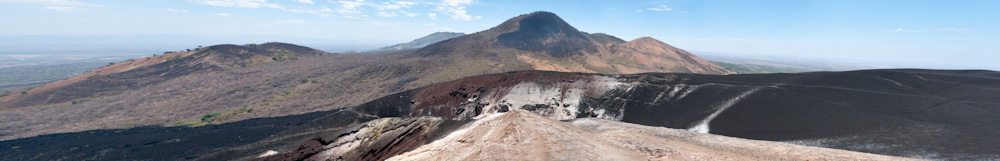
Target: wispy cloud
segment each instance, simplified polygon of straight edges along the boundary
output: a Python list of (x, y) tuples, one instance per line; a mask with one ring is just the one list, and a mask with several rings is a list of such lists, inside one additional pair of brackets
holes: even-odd
[(713, 41), (717, 42), (721, 41), (732, 42), (765, 42), (765, 40), (748, 39), (744, 38), (679, 38), (676, 37), (672, 38), (667, 38), (665, 39), (672, 40), (692, 41)]
[(230, 14), (228, 13), (217, 13), (213, 15), (222, 16), (230, 16)]
[(172, 12), (189, 12), (189, 10), (179, 9), (165, 9), (165, 11)]
[(962, 28), (929, 28), (917, 29), (913, 29), (895, 28), (897, 29), (887, 30), (890, 32), (911, 32), (915, 33), (924, 32), (966, 32), (970, 31), (970, 29)]
[(409, 17), (413, 17), (420, 14), (411, 14), (404, 11), (401, 11), (401, 9), (410, 8), (410, 7), (418, 4), (417, 2), (401, 1), (394, 1), (392, 2), (383, 2), (378, 5), (375, 5), (375, 8), (380, 11), (377, 14), (377, 16), (384, 17), (394, 17), (398, 15), (397, 10), (399, 10), (398, 12), (406, 14)]
[(377, 16), (384, 17), (393, 17), (397, 16), (397, 13), (395, 12), (391, 12), (381, 11), (377, 13)]
[(303, 20), (298, 20), (291, 19), (287, 20), (277, 20), (276, 22), (280, 24), (307, 24), (307, 22)]
[(934, 30), (940, 31), (944, 31), (961, 32), (965, 32), (970, 31), (969, 29), (961, 28), (935, 28)]
[(474, 0), (443, 0), (442, 5), (436, 8), (435, 11), (441, 12), (449, 16), (454, 20), (470, 21), (481, 18), (481, 16), (472, 16), (467, 13), (466, 6), (472, 4)]
[(408, 17), (415, 17), (420, 15), (421, 14), (415, 13), (411, 13), (404, 11), (400, 11), (398, 12), (402, 13)]
[(659, 5), (659, 6), (651, 8), (647, 8), (646, 10), (655, 11), (671, 11), (672, 9), (665, 5)]
[[(404, 1), (371, 2), (364, 0), (342, 0), (336, 1), (332, 0), (328, 0), (328, 2), (339, 5), (333, 12), (347, 18), (362, 18), (366, 17), (370, 14), (381, 17), (397, 17), (399, 16), (414, 17), (422, 15), (426, 15), (431, 19), (436, 19), (439, 14), (447, 15), (453, 20), (470, 21), (483, 18), (480, 16), (469, 15), (466, 7), (474, 3), (476, 0), (443, 0), (436, 2)], [(425, 13), (413, 12), (408, 9), (420, 5), (433, 6), (431, 10), (438, 13)], [(371, 12), (373, 9), (375, 12)]]
[(278, 4), (271, 3), (267, 3), (267, 0), (197, 0), (196, 2), (207, 5), (227, 7), (246, 8), (258, 8), (262, 7), (275, 8), (281, 8)]
[[(259, 8), (267, 8), (276, 9), (288, 12), (299, 13), (305, 13), (314, 14), (322, 16), (326, 16), (330, 13), (334, 11), (324, 6), (320, 6), (318, 9), (316, 6), (304, 7), (295, 8), (295, 7), (290, 8), (285, 6), (280, 5), (276, 3), (270, 3), (265, 0), (191, 0), (197, 3), (214, 6), (226, 7), (243, 8), (248, 8), (252, 9)], [(313, 0), (292, 0), (296, 2), (308, 4), (314, 4)]]
[(293, 0), (291, 1), (307, 4), (313, 4), (315, 3), (311, 0)]
[(0, 2), (24, 3), (30, 4), (49, 5), (70, 6), (97, 6), (92, 4), (81, 2), (69, 0), (0, 0)]
[(339, 4), (340, 2), (340, 8), (336, 9), (336, 12), (348, 18), (352, 18), (367, 17), (366, 15), (361, 15), (360, 7), (364, 5), (366, 5), (365, 4), (364, 0), (355, 0), (353, 1), (338, 1)]
[(381, 5), (377, 6), (377, 10), (395, 10), (404, 8), (408, 8), (417, 4), (417, 2), (401, 1), (394, 1), (392, 2), (382, 2)]
[(82, 11), (75, 7), (67, 6), (45, 6), (47, 7), (43, 7), (43, 8), (56, 11), (59, 12), (82, 12)]
[(933, 39), (950, 40), (969, 40), (969, 38), (963, 37), (927, 37)]
[(925, 32), (922, 30), (914, 30), (908, 29), (898, 28), (896, 29), (890, 30), (890, 32)]

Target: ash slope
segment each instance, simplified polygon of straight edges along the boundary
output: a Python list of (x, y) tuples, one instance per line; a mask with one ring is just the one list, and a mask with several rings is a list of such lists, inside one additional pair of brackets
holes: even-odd
[[(785, 74), (711, 75), (651, 73), (627, 75), (608, 75), (528, 71), (478, 76), (433, 85), (399, 93), (378, 99), (355, 108), (316, 120), (313, 124), (286, 131), (284, 135), (311, 133), (350, 122), (364, 122), (383, 117), (404, 117), (429, 116), (452, 120), (468, 120), (488, 114), (512, 110), (526, 110), (559, 120), (593, 117), (651, 126), (664, 127), (750, 139), (774, 141), (887, 155), (933, 159), (975, 160), (1000, 158), (1000, 140), (994, 137), (1000, 135), (1000, 130), (993, 125), (1000, 123), (1000, 97), (992, 94), (1000, 92), (1000, 73), (992, 71), (905, 70), (901, 69)], [(285, 146), (265, 146), (247, 147), (242, 151), (233, 151), (234, 156), (250, 156), (277, 147), (277, 151), (293, 151), (298, 140), (271, 139), (263, 141), (269, 144)], [(319, 136), (335, 138), (333, 134)]]
[(691, 132), (682, 130), (631, 124), (608, 120), (588, 118), (576, 119), (570, 122), (561, 122), (526, 111), (514, 110), (504, 113), (492, 114), (450, 134), (446, 137), (387, 160), (917, 160), (911, 159), (839, 150), (804, 146), (764, 141), (758, 141)]
[[(257, 131), (253, 136), (270, 136), (248, 144), (222, 144), (201, 154), (199, 160), (237, 160), (252, 159), (268, 151), (275, 151), (291, 157), (310, 157), (303, 155), (292, 155), (288, 152), (316, 152), (337, 142), (359, 145), (341, 152), (374, 151), (379, 153), (368, 158), (387, 158), (419, 148), (413, 145), (391, 150), (395, 142), (410, 145), (421, 142), (428, 144), (444, 139), (451, 133), (468, 125), (470, 120), (505, 111), (525, 110), (550, 118), (564, 120), (592, 117), (657, 127), (664, 127), (758, 140), (765, 140), (897, 156), (952, 160), (976, 160), (997, 159), (1000, 152), (997, 127), (998, 96), (990, 95), (1000, 90), (1000, 73), (991, 71), (883, 70), (867, 71), (734, 75), (658, 74), (609, 75), (527, 71), (477, 76), (396, 93), (355, 107), (342, 110), (282, 131)], [(100, 153), (102, 149), (87, 150), (88, 146), (70, 142), (58, 143), (67, 145), (58, 147), (83, 147), (66, 155), (89, 156)], [(159, 149), (184, 148), (173, 144), (158, 144), (154, 146), (133, 147), (129, 152), (155, 151)], [(20, 141), (45, 138), (33, 137), (6, 141), (8, 147), (23, 146)], [(38, 149), (34, 152), (18, 151), (25, 154), (38, 154), (63, 149)], [(361, 131), (396, 131), (362, 135)], [(403, 117), (395, 120), (371, 121), (387, 117)], [(607, 127), (589, 127), (577, 124), (586, 129), (602, 129)], [(136, 159), (152, 157), (129, 155)], [(124, 136), (110, 135), (108, 140)], [(313, 146), (299, 146), (304, 141)], [(343, 139), (345, 135), (356, 139)], [(177, 160), (185, 158), (159, 158)], [(182, 138), (188, 136), (168, 136)]]

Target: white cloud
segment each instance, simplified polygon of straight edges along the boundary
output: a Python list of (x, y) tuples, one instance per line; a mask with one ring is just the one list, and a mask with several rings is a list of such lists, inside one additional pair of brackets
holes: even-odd
[(671, 11), (672, 9), (665, 5), (659, 5), (659, 6), (652, 8), (647, 8), (647, 10), (654, 11)]
[(444, 2), (446, 5), (453, 6), (457, 6), (470, 4), (474, 1), (472, 0), (444, 0)]
[(377, 16), (384, 17), (393, 17), (397, 16), (397, 13), (395, 12), (391, 12), (381, 11), (377, 13)]
[(307, 22), (303, 20), (295, 20), (292, 19), (288, 20), (277, 20), (276, 22), (280, 24), (306, 24)]
[(179, 9), (165, 9), (165, 11), (172, 12), (189, 12), (189, 10)]
[(897, 29), (890, 30), (890, 32), (925, 32), (922, 30), (910, 30), (901, 28), (897, 28)]
[(291, 1), (296, 2), (308, 4), (313, 4), (315, 3), (311, 0), (293, 0)]
[(394, 1), (392, 2), (382, 2), (382, 5), (376, 6), (377, 10), (395, 10), (403, 8), (408, 8), (417, 4), (416, 2), (402, 1)]
[(217, 6), (229, 7), (246, 8), (258, 8), (262, 7), (273, 8), (282, 8), (278, 5), (273, 3), (267, 3), (267, 0), (197, 0), (197, 2), (208, 5)]
[[(276, 3), (268, 3), (267, 0), (192, 0), (196, 2), (207, 5), (227, 7), (244, 8), (268, 8), (277, 9), (283, 11), (297, 13), (305, 13), (314, 14), (322, 16), (328, 16), (327, 12), (328, 13), (334, 12), (334, 11), (324, 6), (318, 9), (303, 9), (299, 8), (295, 9), (284, 7)], [(301, 3), (314, 4), (313, 0), (292, 0), (292, 1)]]
[(356, 18), (361, 14), (360, 7), (364, 5), (366, 5), (365, 4), (364, 0), (357, 0), (353, 1), (338, 1), (338, 3), (340, 3), (341, 8), (337, 9), (336, 8), (336, 12), (348, 18)]
[(764, 40), (751, 39), (741, 38), (691, 38), (673, 37), (669, 37), (671, 38), (666, 38), (666, 40), (688, 41), (701, 41), (720, 42), (767, 42)]
[(52, 10), (60, 12), (72, 12), (81, 11), (76, 8), (77, 7), (63, 6), (47, 6), (43, 8), (47, 9)]
[(436, 19), (437, 14), (433, 13), (429, 13), (427, 14), (430, 19)]
[(474, 0), (443, 0), (442, 5), (436, 8), (435, 11), (441, 12), (449, 16), (454, 20), (471, 21), (478, 18), (472, 16), (468, 14), (465, 5), (471, 4)]
[(411, 13), (404, 11), (400, 11), (398, 12), (402, 13), (408, 17), (415, 17), (420, 15), (421, 14), (415, 13)]
[(942, 31), (947, 31), (960, 32), (964, 32), (969, 31), (969, 29), (961, 28), (938, 28), (933, 30)]
[(637, 12), (643, 12), (643, 10), (634, 10)]
[(213, 15), (222, 16), (230, 16), (230, 14), (228, 13), (217, 13)]
[(51, 5), (70, 6), (95, 6), (95, 5), (87, 3), (74, 1), (70, 0), (0, 0), (0, 2), (24, 3), (34, 4), (45, 5)]

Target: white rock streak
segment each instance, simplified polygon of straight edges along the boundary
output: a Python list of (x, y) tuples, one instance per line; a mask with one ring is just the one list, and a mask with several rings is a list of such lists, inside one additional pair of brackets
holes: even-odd
[[(579, 106), (582, 102), (584, 96), (597, 94), (602, 95), (606, 92), (618, 88), (627, 88), (628, 84), (620, 82), (614, 78), (603, 76), (594, 76), (592, 80), (587, 81), (578, 80), (570, 82), (559, 82), (555, 84), (541, 84), (529, 82), (519, 83), (504, 94), (496, 93), (479, 100), (482, 101), (500, 101), (498, 102), (489, 102), (491, 106), (486, 109), (495, 108), (500, 105), (506, 105), (513, 109), (519, 109), (526, 105), (533, 105), (540, 104), (547, 105), (556, 109), (550, 117), (561, 120), (575, 119), (578, 111)], [(500, 96), (500, 99), (492, 99), (497, 97)]]
[(709, 133), (710, 129), (709, 127), (709, 123), (720, 114), (742, 99), (751, 94), (759, 90), (761, 88), (754, 88), (744, 92), (739, 95), (724, 102), (716, 106), (717, 110), (704, 119), (700, 121), (694, 126), (686, 130), (690, 131), (702, 133)]

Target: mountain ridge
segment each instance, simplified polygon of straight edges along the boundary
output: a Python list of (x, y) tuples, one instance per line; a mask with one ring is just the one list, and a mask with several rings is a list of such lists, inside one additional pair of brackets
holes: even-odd
[[(563, 22), (543, 24), (556, 24), (555, 33), (571, 33), (575, 40), (591, 42), (585, 45), (597, 47), (598, 53), (576, 52), (561, 53), (569, 57), (557, 58), (540, 48), (536, 51), (527, 51), (503, 46), (496, 37), (516, 30), (503, 31), (509, 27), (528, 28), (513, 25), (531, 17), (527, 14), (489, 30), (448, 39), (416, 50), (375, 51), (360, 54), (325, 54), (320, 51), (296, 45), (271, 43), (260, 44), (212, 46), (188, 52), (179, 52), (119, 63), (108, 68), (95, 70), (102, 73), (74, 78), (81, 80), (97, 81), (104, 84), (85, 83), (66, 88), (55, 94), (31, 91), (27, 94), (0, 98), (0, 106), (13, 108), (0, 110), (0, 130), (2, 140), (47, 134), (99, 129), (136, 127), (144, 125), (193, 126), (222, 123), (255, 118), (291, 115), (317, 111), (333, 110), (356, 105), (393, 93), (470, 76), (513, 71), (536, 70), (616, 74), (654, 72), (688, 72), (725, 75), (724, 71), (694, 70), (714, 67), (656, 56), (656, 61), (632, 61), (638, 58), (615, 55), (611, 50), (627, 42), (606, 34), (589, 34), (570, 28)], [(556, 21), (559, 17), (550, 13), (536, 13), (539, 19)], [(662, 50), (636, 54), (676, 54)], [(43, 86), (32, 90), (56, 87), (57, 83)], [(163, 64), (154, 69), (144, 65)], [(670, 63), (683, 63), (675, 67)], [(699, 67), (689, 69), (683, 66)]]
[(161, 55), (127, 61), (106, 66), (75, 77), (26, 90), (25, 94), (8, 96), (1, 98), (0, 107), (11, 108), (56, 103), (69, 102), (76, 99), (80, 99), (108, 94), (138, 86), (147, 86), (187, 75), (218, 71), (250, 65), (290, 59), (296, 59), (297, 55), (307, 56), (327, 54), (325, 52), (297, 45), (282, 43), (266, 43), (259, 45), (254, 44), (243, 46), (228, 44), (216, 45), (185, 52), (169, 52)]
[(409, 42), (394, 45), (385, 47), (378, 49), (379, 50), (397, 50), (412, 49), (421, 48), (431, 44), (446, 40), (452, 38), (460, 36), (465, 35), (465, 33), (457, 32), (436, 32), (429, 35), (419, 38), (413, 40)]
[[(731, 74), (727, 70), (680, 49), (649, 37), (642, 38), (637, 42), (630, 43), (613, 36), (601, 33), (591, 34), (577, 30), (552, 12), (538, 11), (512, 18), (492, 28), (479, 32), (457, 37), (436, 43), (417, 50), (414, 54), (425, 57), (431, 56), (485, 58), (502, 63), (514, 61), (528, 63), (532, 69), (571, 72), (610, 73), (620, 73), (624, 74), (650, 72), (685, 72), (715, 74)], [(632, 52), (631, 48), (622, 48), (627, 44), (642, 44), (651, 48), (655, 47), (664, 48), (663, 50), (647, 50), (639, 52)], [(651, 61), (650, 63), (634, 63), (629, 61)], [(676, 59), (666, 59), (662, 56), (674, 57)]]

